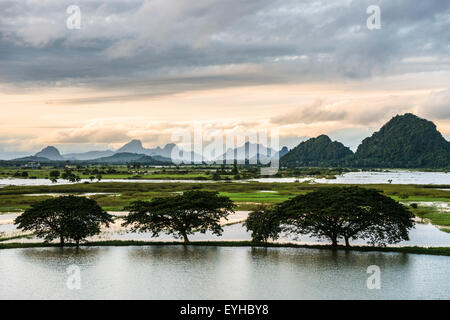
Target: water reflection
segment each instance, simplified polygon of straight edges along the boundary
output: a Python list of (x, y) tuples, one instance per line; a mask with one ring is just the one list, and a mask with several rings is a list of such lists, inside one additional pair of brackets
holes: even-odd
[[(233, 183), (245, 183), (250, 181), (254, 181), (270, 183), (274, 182), (281, 183), (288, 183), (310, 181), (314, 183), (341, 184), (431, 184), (450, 185), (450, 174), (445, 172), (426, 172), (398, 170), (391, 170), (384, 172), (372, 172), (368, 171), (360, 172), (351, 172), (336, 176), (336, 179), (330, 179), (310, 177), (297, 178), (299, 177), (280, 178), (274, 177), (245, 180), (232, 180)], [(56, 183), (52, 183), (49, 179), (22, 179), (12, 178), (10, 179), (0, 179), (0, 188), (4, 187), (8, 185), (23, 186), (58, 185), (75, 184), (61, 179)], [(215, 183), (218, 181), (208, 180), (173, 180), (167, 179), (163, 180), (149, 179), (136, 180), (134, 179), (103, 179), (102, 182), (140, 183)], [(82, 179), (80, 183), (91, 182), (87, 179)]]
[[(62, 299), (348, 299), (383, 299), (450, 298), (450, 274), (446, 271), (450, 258), (446, 257), (395, 253), (340, 251), (323, 249), (287, 248), (211, 247), (189, 246), (144, 246), (140, 247), (96, 247), (82, 248), (78, 251), (72, 248), (47, 248), (0, 250), (0, 298), (39, 299), (49, 298)], [(71, 265), (76, 265), (81, 269), (82, 290), (68, 290), (66, 285), (67, 277), (66, 268)], [(377, 265), (381, 268), (382, 290), (367, 290), (367, 267), (371, 265)]]

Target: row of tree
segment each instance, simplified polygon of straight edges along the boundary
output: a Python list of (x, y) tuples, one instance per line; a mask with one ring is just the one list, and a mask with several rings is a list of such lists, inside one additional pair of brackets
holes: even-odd
[(270, 239), (276, 240), (282, 232), (293, 235), (306, 234), (319, 238), (328, 238), (333, 246), (337, 246), (339, 240), (343, 240), (346, 246), (350, 246), (350, 240), (362, 239), (373, 245), (383, 245), (396, 243), (408, 239), (408, 233), (414, 224), (413, 215), (405, 206), (373, 189), (368, 189), (357, 187), (332, 187), (301, 195), (273, 207), (261, 207), (257, 210), (250, 213), (246, 223), (247, 229), (252, 232), (253, 241), (266, 242)]
[[(369, 243), (375, 245), (386, 245), (408, 239), (408, 232), (413, 226), (413, 215), (406, 207), (375, 190), (356, 187), (333, 187), (323, 189), (299, 196), (275, 206), (262, 206), (250, 213), (245, 225), (251, 233), (254, 242), (265, 242), (278, 239), (281, 233), (300, 234), (309, 234), (316, 237), (329, 239), (334, 247), (342, 238), (348, 247), (352, 239), (365, 239)], [(122, 225), (136, 232), (151, 232), (153, 237), (157, 237), (161, 233), (171, 234), (188, 244), (190, 235), (199, 232), (204, 233), (208, 230), (219, 237), (222, 233), (221, 220), (226, 218), (235, 209), (235, 205), (227, 196), (220, 196), (217, 192), (194, 190), (175, 196), (154, 198), (150, 201), (136, 201), (126, 208), (129, 212)], [(84, 197), (65, 196), (46, 200), (34, 204), (14, 221), (23, 231), (32, 231), (36, 236), (48, 241), (59, 239), (62, 246), (70, 240), (78, 244), (85, 238), (99, 234), (102, 226), (108, 227), (114, 221), (113, 216), (104, 211), (94, 200)]]

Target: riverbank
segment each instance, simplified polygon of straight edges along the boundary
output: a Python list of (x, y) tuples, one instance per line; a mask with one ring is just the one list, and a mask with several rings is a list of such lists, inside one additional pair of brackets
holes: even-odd
[[(217, 191), (222, 195), (230, 197), (238, 206), (238, 210), (251, 210), (258, 204), (270, 204), (279, 203), (301, 194), (329, 187), (327, 184), (289, 183), (264, 183), (260, 182), (238, 183), (226, 183), (222, 182), (208, 183), (139, 183), (102, 182), (98, 183), (44, 186), (11, 186), (0, 188), (0, 212), (13, 212), (22, 211), (39, 201), (52, 198), (56, 195), (72, 194), (77, 195), (89, 194), (89, 197), (95, 200), (107, 211), (121, 211), (132, 202), (138, 200), (149, 200), (156, 197), (163, 197), (190, 190), (196, 190)], [(416, 185), (371, 184), (357, 186), (380, 190), (386, 195), (403, 202), (450, 202), (450, 190), (450, 185), (440, 185), (436, 186)], [(337, 184), (334, 186), (349, 186), (345, 184)]]
[[(305, 245), (290, 243), (254, 243), (250, 241), (195, 241), (188, 244), (178, 241), (159, 242), (153, 241), (131, 241), (111, 240), (109, 241), (100, 241), (88, 242), (80, 244), (80, 248), (87, 247), (102, 247), (109, 246), (113, 247), (124, 246), (204, 246), (227, 247), (244, 247), (267, 248), (298, 248), (321, 249), (345, 251), (372, 252), (392, 252), (412, 254), (422, 254), (431, 255), (450, 256), (450, 247), (383, 247), (361, 246), (353, 246), (348, 248), (344, 246), (333, 247), (329, 245)], [(42, 243), (0, 243), (0, 249), (36, 248), (59, 247), (59, 243)], [(75, 247), (75, 244), (68, 243), (64, 247)]]

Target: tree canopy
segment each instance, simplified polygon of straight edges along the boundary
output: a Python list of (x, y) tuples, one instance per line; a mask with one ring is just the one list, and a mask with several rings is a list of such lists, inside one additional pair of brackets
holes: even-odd
[(280, 222), (280, 217), (274, 209), (266, 206), (261, 205), (251, 212), (249, 214), (244, 225), (247, 227), (247, 231), (251, 231), (252, 240), (255, 242), (262, 242), (267, 243), (268, 239), (277, 240), (281, 231)]
[(230, 212), (234, 212), (235, 204), (227, 197), (223, 196), (219, 196), (217, 192), (195, 190), (186, 192), (180, 195), (156, 198), (150, 201), (138, 201), (134, 202), (127, 208), (130, 212), (122, 226), (132, 226), (133, 231), (145, 232), (149, 231), (153, 233), (152, 237), (156, 237), (162, 232), (169, 234), (173, 234), (179, 238), (183, 238), (185, 243), (189, 242), (188, 235), (198, 232), (205, 233), (208, 229), (214, 234), (220, 236), (223, 230), (220, 224), (220, 219), (224, 218), (226, 219)]
[(350, 246), (349, 239), (365, 239), (369, 243), (375, 245), (383, 245), (395, 243), (404, 240), (408, 240), (408, 232), (414, 225), (412, 213), (401, 204), (373, 189), (368, 189), (357, 187), (329, 187), (303, 195), (298, 196), (281, 204), (278, 208), (279, 215), (282, 216), (282, 223), (286, 226), (285, 230), (293, 233), (308, 234), (318, 237), (324, 237), (330, 239), (333, 246), (337, 246), (339, 239), (344, 239), (347, 246)]
[(16, 218), (14, 223), (18, 225), (18, 228), (27, 231), (33, 231), (35, 235), (48, 241), (59, 238), (62, 246), (66, 240), (72, 240), (79, 244), (79, 242), (87, 237), (99, 234), (101, 225), (108, 227), (112, 221), (112, 216), (107, 213), (98, 205), (96, 201), (85, 197), (69, 196), (64, 196), (41, 201), (34, 204), (22, 214)]

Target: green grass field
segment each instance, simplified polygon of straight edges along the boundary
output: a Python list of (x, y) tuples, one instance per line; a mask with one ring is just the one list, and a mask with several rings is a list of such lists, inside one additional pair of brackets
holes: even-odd
[[(174, 195), (178, 192), (196, 189), (215, 191), (230, 198), (238, 204), (240, 210), (249, 210), (257, 204), (272, 204), (282, 202), (298, 195), (303, 194), (322, 188), (330, 187), (329, 185), (321, 184), (295, 183), (261, 183), (257, 182), (239, 183), (218, 182), (214, 183), (135, 183), (105, 182), (95, 182), (66, 185), (34, 186), (8, 186), (0, 189), (0, 212), (22, 211), (38, 201), (52, 197), (44, 194), (70, 194), (101, 193), (118, 194), (116, 195), (101, 194), (92, 196), (105, 210), (120, 211), (134, 200), (150, 200), (155, 197)], [(410, 203), (415, 201), (419, 202), (442, 201), (446, 202), (450, 201), (450, 190), (440, 190), (427, 186), (405, 185), (362, 185), (362, 187), (377, 189), (396, 200)], [(39, 194), (39, 196), (29, 196), (34, 194)], [(260, 192), (262, 191), (276, 191), (274, 192)], [(441, 216), (439, 221), (444, 220)], [(434, 216), (434, 221), (438, 221)]]

